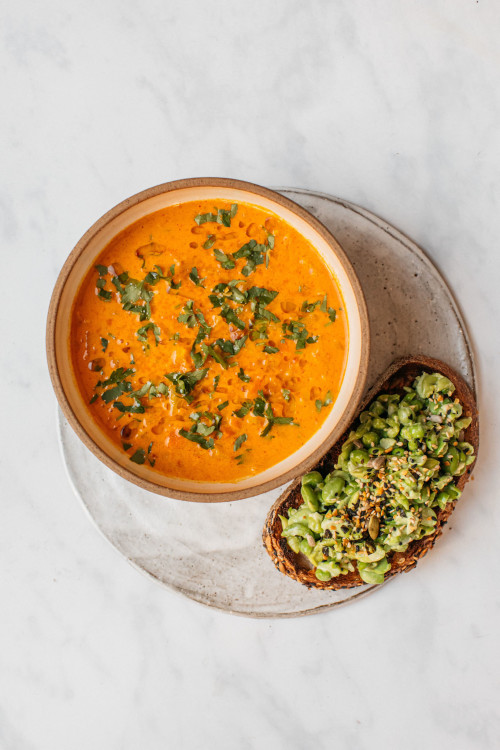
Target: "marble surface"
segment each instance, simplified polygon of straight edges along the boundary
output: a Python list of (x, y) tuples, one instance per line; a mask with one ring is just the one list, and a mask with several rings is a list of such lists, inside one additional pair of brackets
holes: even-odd
[[(1, 331), (3, 343), (0, 560), (0, 749), (5, 750), (212, 748), (384, 748), (388, 747), (497, 748), (500, 735), (498, 539), (500, 534), (497, 375), (500, 364), (499, 330), (500, 136), (500, 52), (498, 46), (498, 9), (492, 0), (422, 0), (418, 3), (378, 0), (212, 2), (156, 0), (139, 5), (128, 0), (75, 4), (21, 0), (1, 6), (0, 85), (2, 89), (0, 227), (6, 275)], [(162, 589), (133, 570), (93, 528), (68, 484), (57, 443), (55, 406), (44, 359), (44, 320), (52, 285), (69, 250), (93, 220), (129, 194), (165, 180), (207, 174), (238, 177), (269, 185), (295, 185), (338, 195), (366, 207), (401, 229), (425, 249), (452, 286), (467, 321), (478, 364), (482, 447), (475, 474), (441, 544), (416, 570), (355, 605), (313, 617), (282, 621), (252, 621), (215, 612)]]

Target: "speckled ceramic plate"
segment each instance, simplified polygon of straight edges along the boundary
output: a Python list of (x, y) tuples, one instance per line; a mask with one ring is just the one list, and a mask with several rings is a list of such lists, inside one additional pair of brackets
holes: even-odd
[[(279, 488), (254, 498), (221, 504), (194, 504), (158, 496), (131, 484), (108, 469), (83, 445), (60, 413), (59, 424), (62, 449), (69, 476), (77, 494), (100, 530), (116, 549), (136, 567), (169, 588), (199, 602), (231, 613), (255, 617), (288, 617), (314, 613), (353, 601), (381, 587), (366, 586), (345, 591), (321, 591), (309, 590), (277, 572), (262, 545), (261, 532), (268, 510), (283, 489)], [(475, 383), (473, 360), (463, 320), (450, 292), (441, 276), (419, 247), (386, 222), (357, 206), (328, 196), (297, 189), (281, 189), (282, 193), (306, 208), (329, 228), (345, 250), (359, 276), (368, 305), (372, 342), (367, 386), (398, 356), (421, 353), (444, 360), (465, 378), (474, 390)]]

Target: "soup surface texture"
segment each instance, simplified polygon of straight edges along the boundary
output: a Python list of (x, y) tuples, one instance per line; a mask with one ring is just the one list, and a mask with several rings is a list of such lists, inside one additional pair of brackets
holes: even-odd
[(274, 466), (302, 446), (322, 425), (340, 390), (347, 352), (348, 330), (344, 307), (335, 278), (313, 246), (289, 224), (271, 212), (250, 204), (204, 201), (177, 204), (146, 216), (121, 232), (107, 245), (81, 285), (73, 307), (70, 345), (74, 372), (82, 394), (96, 422), (133, 462), (153, 466), (155, 470), (171, 477), (212, 482), (234, 482)]

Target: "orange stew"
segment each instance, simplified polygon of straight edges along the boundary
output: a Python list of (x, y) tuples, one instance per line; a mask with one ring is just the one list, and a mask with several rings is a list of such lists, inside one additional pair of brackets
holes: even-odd
[(83, 281), (72, 311), (71, 346), (73, 365), (79, 386), (92, 414), (104, 431), (135, 463), (150, 465), (167, 476), (205, 481), (236, 481), (271, 467), (301, 447), (323, 423), (338, 394), (343, 376), (347, 346), (347, 323), (340, 293), (333, 275), (312, 245), (286, 222), (270, 212), (250, 204), (204, 201), (173, 205), (133, 223), (109, 243)]

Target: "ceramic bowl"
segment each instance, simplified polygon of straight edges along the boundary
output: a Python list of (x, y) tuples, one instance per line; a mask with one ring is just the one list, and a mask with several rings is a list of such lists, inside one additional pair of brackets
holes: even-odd
[[(163, 495), (188, 501), (213, 502), (236, 500), (259, 494), (281, 485), (306, 471), (317, 462), (346, 429), (352, 419), (364, 390), (369, 352), (369, 326), (365, 301), (356, 273), (341, 247), (329, 231), (302, 207), (272, 190), (242, 181), (218, 178), (193, 178), (166, 183), (141, 192), (125, 200), (105, 214), (84, 234), (66, 260), (55, 285), (48, 313), (46, 345), (49, 369), (54, 389), (61, 408), (69, 423), (86, 446), (107, 466), (121, 476), (147, 490)], [(295, 228), (312, 243), (334, 275), (341, 291), (347, 315), (349, 329), (346, 368), (340, 392), (330, 413), (321, 427), (300, 449), (276, 465), (254, 476), (232, 483), (207, 483), (164, 476), (145, 465), (132, 464), (126, 455), (105, 434), (93, 419), (82, 397), (72, 368), (69, 343), (72, 306), (82, 280), (100, 253), (113, 237), (128, 226), (144, 216), (174, 204), (208, 199), (250, 203), (274, 212)]]

